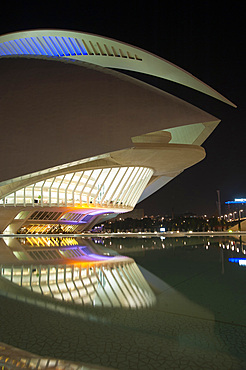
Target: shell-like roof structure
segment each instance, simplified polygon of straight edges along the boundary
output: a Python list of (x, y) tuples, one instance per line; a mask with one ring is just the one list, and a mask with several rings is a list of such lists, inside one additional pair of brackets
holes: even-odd
[[(102, 219), (103, 214), (126, 212), (134, 207), (137, 202), (142, 200), (164, 185), (184, 170), (203, 159), (206, 154), (201, 145), (219, 123), (219, 119), (168, 93), (127, 75), (121, 71), (133, 71), (158, 77), (183, 85), (234, 106), (230, 101), (186, 71), (159, 57), (141, 49), (112, 39), (86, 33), (61, 30), (49, 30), (45, 29), (18, 32), (0, 36), (1, 121), (0, 154), (1, 177), (0, 190), (0, 211), (7, 215), (0, 224), (0, 230), (17, 230), (23, 224), (33, 223), (37, 218), (47, 222), (47, 217), (35, 217), (33, 211), (38, 207), (45, 212), (47, 207), (52, 208), (56, 215), (50, 215), (49, 222), (57, 223), (68, 222), (85, 226)], [(18, 225), (12, 220), (25, 208), (30, 212)], [(73, 216), (65, 218), (66, 212), (81, 213), (81, 217)]]

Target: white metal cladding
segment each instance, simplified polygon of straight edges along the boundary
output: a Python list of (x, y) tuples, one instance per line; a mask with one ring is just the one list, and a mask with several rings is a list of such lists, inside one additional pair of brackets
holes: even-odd
[(0, 36), (0, 57), (17, 56), (41, 57), (83, 61), (109, 68), (117, 68), (135, 71), (145, 73), (176, 82), (200, 91), (235, 107), (230, 101), (189, 73), (163, 59), (134, 46), (111, 39), (95, 35), (84, 33), (71, 31), (57, 30), (49, 30), (34, 30), (11, 33), (6, 35)]
[(112, 41), (101, 38), (94, 42), (95, 36), (83, 34), (75, 34), (69, 31), (69, 36), (55, 36), (38, 34), (40, 36), (22, 37), (13, 39), (8, 41), (0, 42), (0, 56), (19, 55), (40, 56), (66, 58), (81, 56), (104, 56), (122, 58), (128, 58), (128, 59), (141, 61), (142, 59), (136, 54), (137, 50), (132, 51), (133, 48), (123, 44), (119, 45), (112, 45)]
[(20, 205), (25, 206), (56, 206), (60, 207), (73, 206), (92, 205), (106, 207), (134, 207), (152, 175), (154, 170), (144, 167), (115, 167), (113, 168), (108, 168), (89, 170), (74, 172), (52, 177), (47, 179), (36, 182), (13, 192), (0, 199), (0, 205), (5, 206), (16, 206)]
[(60, 300), (72, 302), (76, 304), (99, 306), (138, 308), (151, 306), (155, 303), (156, 299), (154, 294), (145, 280), (135, 262), (127, 260), (119, 262), (106, 261), (97, 266), (92, 264), (89, 268), (84, 268), (80, 266), (68, 265), (38, 265), (13, 267), (0, 266), (0, 276), (1, 276), (20, 286), (41, 294)]

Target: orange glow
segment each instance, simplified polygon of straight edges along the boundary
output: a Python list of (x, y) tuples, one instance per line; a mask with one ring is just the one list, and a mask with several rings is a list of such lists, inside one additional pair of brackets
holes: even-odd
[(33, 246), (33, 244), (30, 238), (29, 237), (25, 238), (27, 239), (31, 246)]

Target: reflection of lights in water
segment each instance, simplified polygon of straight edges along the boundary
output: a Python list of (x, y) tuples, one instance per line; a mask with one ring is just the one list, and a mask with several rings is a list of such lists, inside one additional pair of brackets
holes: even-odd
[[(72, 302), (76, 304), (134, 308), (147, 307), (153, 305), (156, 301), (155, 296), (143, 276), (136, 264), (133, 260), (123, 257), (110, 260), (107, 258), (100, 256), (101, 260), (105, 258), (105, 261), (90, 261), (82, 263), (76, 263), (69, 265), (63, 265), (11, 266), (2, 266), (0, 270), (0, 275), (4, 278), (22, 287), (24, 292), (25, 289), (52, 298), (56, 300)], [(32, 297), (36, 301), (37, 297)]]
[(238, 263), (240, 266), (245, 266), (246, 268), (246, 260), (244, 257), (243, 259), (237, 258), (229, 258), (229, 261), (234, 263)]

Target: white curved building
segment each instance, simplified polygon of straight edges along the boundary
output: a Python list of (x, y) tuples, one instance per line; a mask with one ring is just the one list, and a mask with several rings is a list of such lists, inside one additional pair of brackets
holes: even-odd
[(152, 54), (127, 44), (99, 36), (76, 32), (57, 30), (35, 30), (9, 34), (0, 37), (1, 120), (0, 155), (1, 174), (0, 193), (0, 233), (19, 232), (40, 233), (55, 232), (61, 228), (65, 231), (80, 231), (90, 228), (96, 223), (133, 209), (137, 202), (149, 196), (184, 170), (203, 159), (206, 154), (201, 145), (219, 123), (217, 118), (165, 92), (115, 70), (134, 71), (173, 81), (199, 91), (234, 106), (231, 102), (187, 72)]

